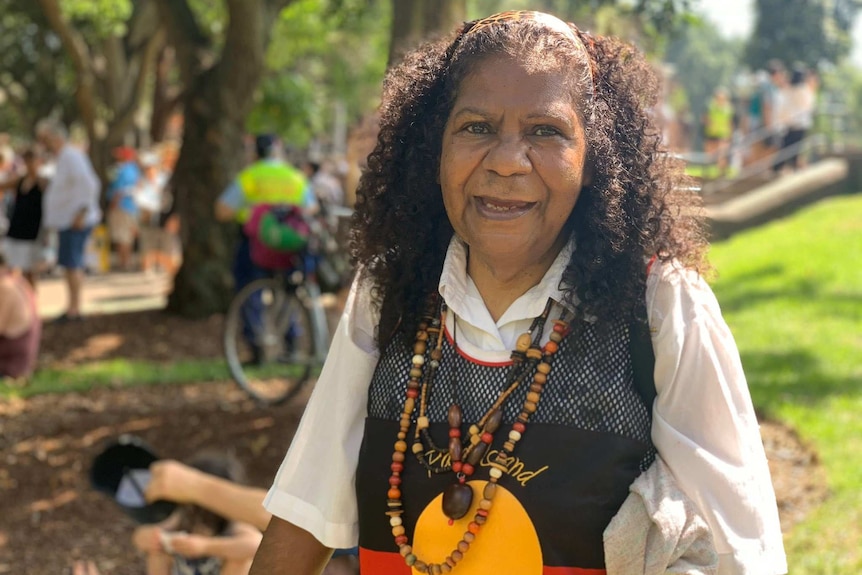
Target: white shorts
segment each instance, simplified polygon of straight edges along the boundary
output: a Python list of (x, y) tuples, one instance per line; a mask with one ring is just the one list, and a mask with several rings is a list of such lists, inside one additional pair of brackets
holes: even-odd
[(6, 237), (4, 244), (4, 251), (8, 266), (12, 268), (28, 271), (35, 270), (42, 260), (42, 248), (38, 240), (21, 240)]

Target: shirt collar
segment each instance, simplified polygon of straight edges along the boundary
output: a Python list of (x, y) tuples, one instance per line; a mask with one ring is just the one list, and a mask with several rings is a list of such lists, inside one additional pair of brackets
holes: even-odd
[[(492, 327), (497, 328), (510, 322), (537, 317), (542, 313), (549, 298), (573, 312), (575, 311), (571, 303), (565, 302), (565, 294), (560, 285), (563, 273), (575, 249), (574, 237), (567, 242), (541, 280), (516, 300), (496, 323), (492, 320), (478, 290), (466, 270), (468, 251), (468, 246), (454, 234), (448, 248), (441, 275), (438, 290), (450, 309), (459, 317), (478, 327), (490, 332)], [(574, 303), (578, 303), (576, 297)]]

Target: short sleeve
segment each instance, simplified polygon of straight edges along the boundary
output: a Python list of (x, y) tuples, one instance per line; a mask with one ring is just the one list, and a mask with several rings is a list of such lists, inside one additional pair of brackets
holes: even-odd
[(721, 315), (717, 299), (700, 275), (674, 264), (655, 265), (647, 282), (647, 306), (655, 353), (655, 383), (658, 394), (653, 409), (652, 440), (685, 494), (698, 505), (712, 531), (719, 556), (719, 574), (781, 575), (787, 571), (775, 496), (755, 414), (735, 342)]
[(329, 350), (327, 359), (286, 456), (264, 501), (264, 505), (272, 514), (309, 532), (329, 548), (348, 548), (358, 544), (358, 514), (354, 483), (367, 408), (368, 387), (377, 363), (377, 354), (373, 344), (374, 314), (370, 305), (369, 293), (355, 281)]
[(237, 211), (242, 208), (245, 202), (242, 191), (237, 181), (232, 181), (219, 197), (218, 202), (235, 211)]

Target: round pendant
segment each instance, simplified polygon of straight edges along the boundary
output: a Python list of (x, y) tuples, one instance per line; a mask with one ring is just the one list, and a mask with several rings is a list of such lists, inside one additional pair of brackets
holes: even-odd
[(442, 506), (443, 513), (452, 520), (456, 520), (461, 518), (466, 515), (471, 506), (473, 495), (473, 489), (468, 485), (460, 483), (452, 483), (443, 491)]

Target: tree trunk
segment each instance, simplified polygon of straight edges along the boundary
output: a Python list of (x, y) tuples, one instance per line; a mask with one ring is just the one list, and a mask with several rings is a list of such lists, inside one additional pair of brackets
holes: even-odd
[(236, 225), (217, 223), (213, 216), (214, 205), (219, 195), (242, 165), (243, 153), (243, 123), (225, 111), (218, 103), (226, 101), (226, 92), (232, 89), (230, 84), (219, 82), (218, 69), (213, 69), (200, 77), (187, 93), (184, 101), (185, 117), (183, 143), (172, 182), (177, 213), (180, 213), (184, 262), (175, 281), (175, 287), (169, 299), (169, 310), (191, 317), (201, 317), (211, 313), (227, 309), (233, 290), (233, 282), (228, 263), (232, 257), (237, 234)]
[(391, 66), (398, 63), (405, 53), (414, 48), (422, 42), (448, 33), (466, 19), (466, 0), (392, 0), (392, 24), (388, 65)]
[(213, 216), (215, 202), (243, 164), (243, 142), (245, 120), (253, 104), (253, 97), (265, 67), (265, 54), (273, 21), (289, 0), (228, 0), (229, 22), (221, 55), (216, 64), (210, 65), (200, 58), (204, 41), (188, 3), (176, 0), (158, 0), (162, 15), (170, 21), (169, 34), (176, 49), (185, 88), (183, 142), (172, 183), (182, 230), (183, 264), (175, 280), (175, 286), (168, 303), (169, 311), (191, 317), (199, 317), (226, 310), (233, 294), (233, 283), (229, 265), (237, 237), (236, 225), (217, 224)]

